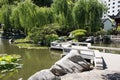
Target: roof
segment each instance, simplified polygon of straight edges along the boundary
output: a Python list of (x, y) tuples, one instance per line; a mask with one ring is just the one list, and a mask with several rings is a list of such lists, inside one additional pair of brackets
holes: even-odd
[(120, 18), (120, 11), (116, 14), (118, 15), (111, 15), (113, 16), (108, 15), (109, 17), (113, 19), (118, 18)]
[(112, 19), (108, 18), (104, 19), (102, 19), (102, 23), (106, 22), (108, 19), (111, 23), (115, 23), (114, 22)]

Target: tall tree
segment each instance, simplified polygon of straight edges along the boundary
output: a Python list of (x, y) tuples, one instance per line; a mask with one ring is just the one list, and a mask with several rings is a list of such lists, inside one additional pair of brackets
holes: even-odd
[(10, 18), (12, 11), (11, 6), (7, 5), (3, 5), (5, 6), (2, 6), (1, 11), (2, 9), (1, 16), (1, 22), (5, 24), (4, 26), (4, 30), (7, 29), (11, 29), (11, 27), (12, 27), (10, 22)]
[(89, 16), (88, 14), (89, 17), (87, 18), (90, 20), (89, 23), (90, 24), (89, 27), (89, 31), (91, 32), (99, 30), (101, 25), (101, 18), (103, 14), (103, 13), (106, 9), (105, 5), (101, 4), (98, 0), (89, 0), (88, 4), (89, 2), (88, 7)]
[(77, 27), (77, 28), (81, 28), (84, 29), (88, 28), (89, 33), (90, 32), (94, 32), (96, 31), (100, 28), (101, 18), (103, 13), (105, 9), (104, 5), (102, 4), (97, 0), (78, 0), (75, 4), (74, 8), (73, 9), (73, 16), (75, 24)]
[(73, 0), (53, 0), (52, 8), (54, 13), (55, 13), (55, 22), (59, 23), (61, 26), (61, 28), (59, 32), (61, 32), (61, 31), (66, 34), (67, 33), (71, 31), (72, 29), (73, 31), (73, 18), (71, 12), (72, 14), (72, 8), (74, 5), (72, 1)]

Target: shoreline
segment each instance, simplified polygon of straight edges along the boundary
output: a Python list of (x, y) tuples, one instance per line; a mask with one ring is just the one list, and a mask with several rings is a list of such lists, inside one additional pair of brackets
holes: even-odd
[[(19, 48), (32, 49), (50, 49), (48, 47), (40, 46), (33, 46), (36, 44), (29, 44), (25, 43), (26, 44), (17, 43), (19, 44), (12, 44), (15, 46)], [(27, 46), (25, 45), (27, 44)], [(29, 45), (30, 45), (30, 46), (29, 47)], [(31, 47), (31, 45), (32, 45), (32, 46)]]
[(32, 49), (49, 49), (49, 47), (44, 46), (40, 46), (36, 44), (35, 44), (32, 42), (28, 40), (24, 39), (18, 39), (14, 41), (13, 45), (18, 47), (19, 48)]

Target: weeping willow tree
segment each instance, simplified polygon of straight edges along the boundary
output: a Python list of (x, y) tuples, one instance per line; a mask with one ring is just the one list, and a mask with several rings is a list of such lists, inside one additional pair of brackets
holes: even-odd
[(44, 7), (40, 7), (40, 9), (38, 6), (37, 10), (36, 19), (37, 19), (36, 23), (36, 27), (41, 27), (48, 24), (52, 24), (54, 21), (54, 15), (53, 17), (54, 14), (51, 8)]
[(86, 20), (88, 15), (87, 6), (88, 4), (86, 0), (78, 0), (78, 3), (77, 1), (73, 9), (73, 13), (74, 23), (77, 29), (78, 28), (84, 29), (85, 23), (86, 25)]
[(28, 31), (32, 29), (31, 28), (35, 26), (36, 18), (33, 17), (36, 17), (36, 7), (30, 0), (26, 0), (26, 1), (19, 3), (18, 4), (13, 10), (12, 13), (11, 18), (11, 22), (13, 25), (13, 27), (17, 28), (21, 28), (25, 30), (23, 31), (27, 34)]
[[(66, 20), (65, 20), (67, 16), (68, 12), (67, 13), (68, 9), (68, 5), (66, 0), (54, 0), (52, 6), (52, 8), (54, 12), (56, 17), (55, 16), (56, 20), (55, 18), (56, 22), (57, 22), (62, 25), (64, 25), (66, 22)], [(60, 18), (61, 21), (59, 21)]]
[(52, 9), (54, 13), (55, 22), (59, 24), (60, 24), (61, 28), (58, 32), (59, 34), (63, 34), (64, 35), (69, 33), (67, 32), (71, 32), (73, 29), (73, 18), (71, 12), (72, 14), (72, 7), (74, 6), (72, 1), (70, 0), (53, 0)]
[(87, 28), (89, 32), (94, 32), (98, 30), (99, 30), (100, 26), (101, 20), (102, 15), (105, 9), (104, 5), (99, 2), (97, 1), (99, 0), (78, 0), (75, 4), (74, 9), (73, 7), (73, 11), (72, 14), (73, 12), (74, 23), (77, 27), (76, 28), (86, 29)]
[(105, 5), (102, 4), (97, 1), (99, 0), (89, 0), (88, 4), (89, 2), (88, 7), (88, 13), (89, 11), (88, 19), (91, 20), (86, 22), (89, 22), (89, 32), (98, 31), (100, 29), (101, 25), (101, 18), (103, 14), (103, 13), (106, 9)]
[(99, 29), (100, 23), (100, 19), (104, 10), (104, 6), (96, 0), (53, 0), (53, 3), (51, 7), (40, 7), (33, 3), (37, 0), (33, 0), (0, 0), (0, 4), (4, 4), (5, 5), (0, 5), (0, 22), (4, 23), (5, 25), (4, 29), (5, 28), (7, 29), (11, 28), (18, 29), (24, 31), (27, 35), (34, 27), (38, 28), (38, 27), (42, 29), (44, 26), (48, 26), (48, 24), (50, 28), (52, 25), (57, 23), (61, 28), (58, 31), (61, 35), (62, 33), (66, 35), (67, 34), (73, 30), (81, 28), (82, 29), (86, 29), (87, 27), (89, 32), (96, 31)]
[(7, 5), (3, 5), (5, 6), (2, 6), (1, 11), (1, 19), (0, 19), (3, 24), (4, 22), (4, 28), (2, 29), (6, 30), (11, 29), (12, 25), (11, 27), (10, 17), (12, 12), (12, 6)]

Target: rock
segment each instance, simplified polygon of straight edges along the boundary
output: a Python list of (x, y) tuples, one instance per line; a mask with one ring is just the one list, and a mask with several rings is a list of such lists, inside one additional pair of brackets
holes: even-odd
[(28, 80), (60, 80), (60, 77), (56, 76), (48, 69), (44, 70), (42, 70), (38, 72), (31, 76)]
[(90, 70), (90, 64), (88, 63), (82, 58), (77, 50), (73, 50), (64, 57), (60, 60), (55, 63), (50, 69), (52, 73), (58, 76), (62, 76), (68, 73), (73, 73), (80, 72), (88, 70)]
[(61, 77), (61, 80), (120, 80), (120, 72), (116, 71), (104, 70), (100, 70), (92, 69), (94, 70), (87, 71), (80, 73), (72, 73), (65, 75)]
[(112, 73), (114, 74), (110, 74), (104, 75), (104, 79), (107, 80), (120, 80), (120, 73)]
[(88, 63), (82, 58), (77, 50), (71, 50), (73, 51), (69, 51), (71, 52), (64, 57), (55, 63), (50, 69), (44, 70), (41, 71), (36, 73), (29, 78), (28, 80), (61, 80), (59, 76), (62, 76), (69, 73), (73, 73), (80, 72), (88, 70), (90, 70), (90, 64)]

